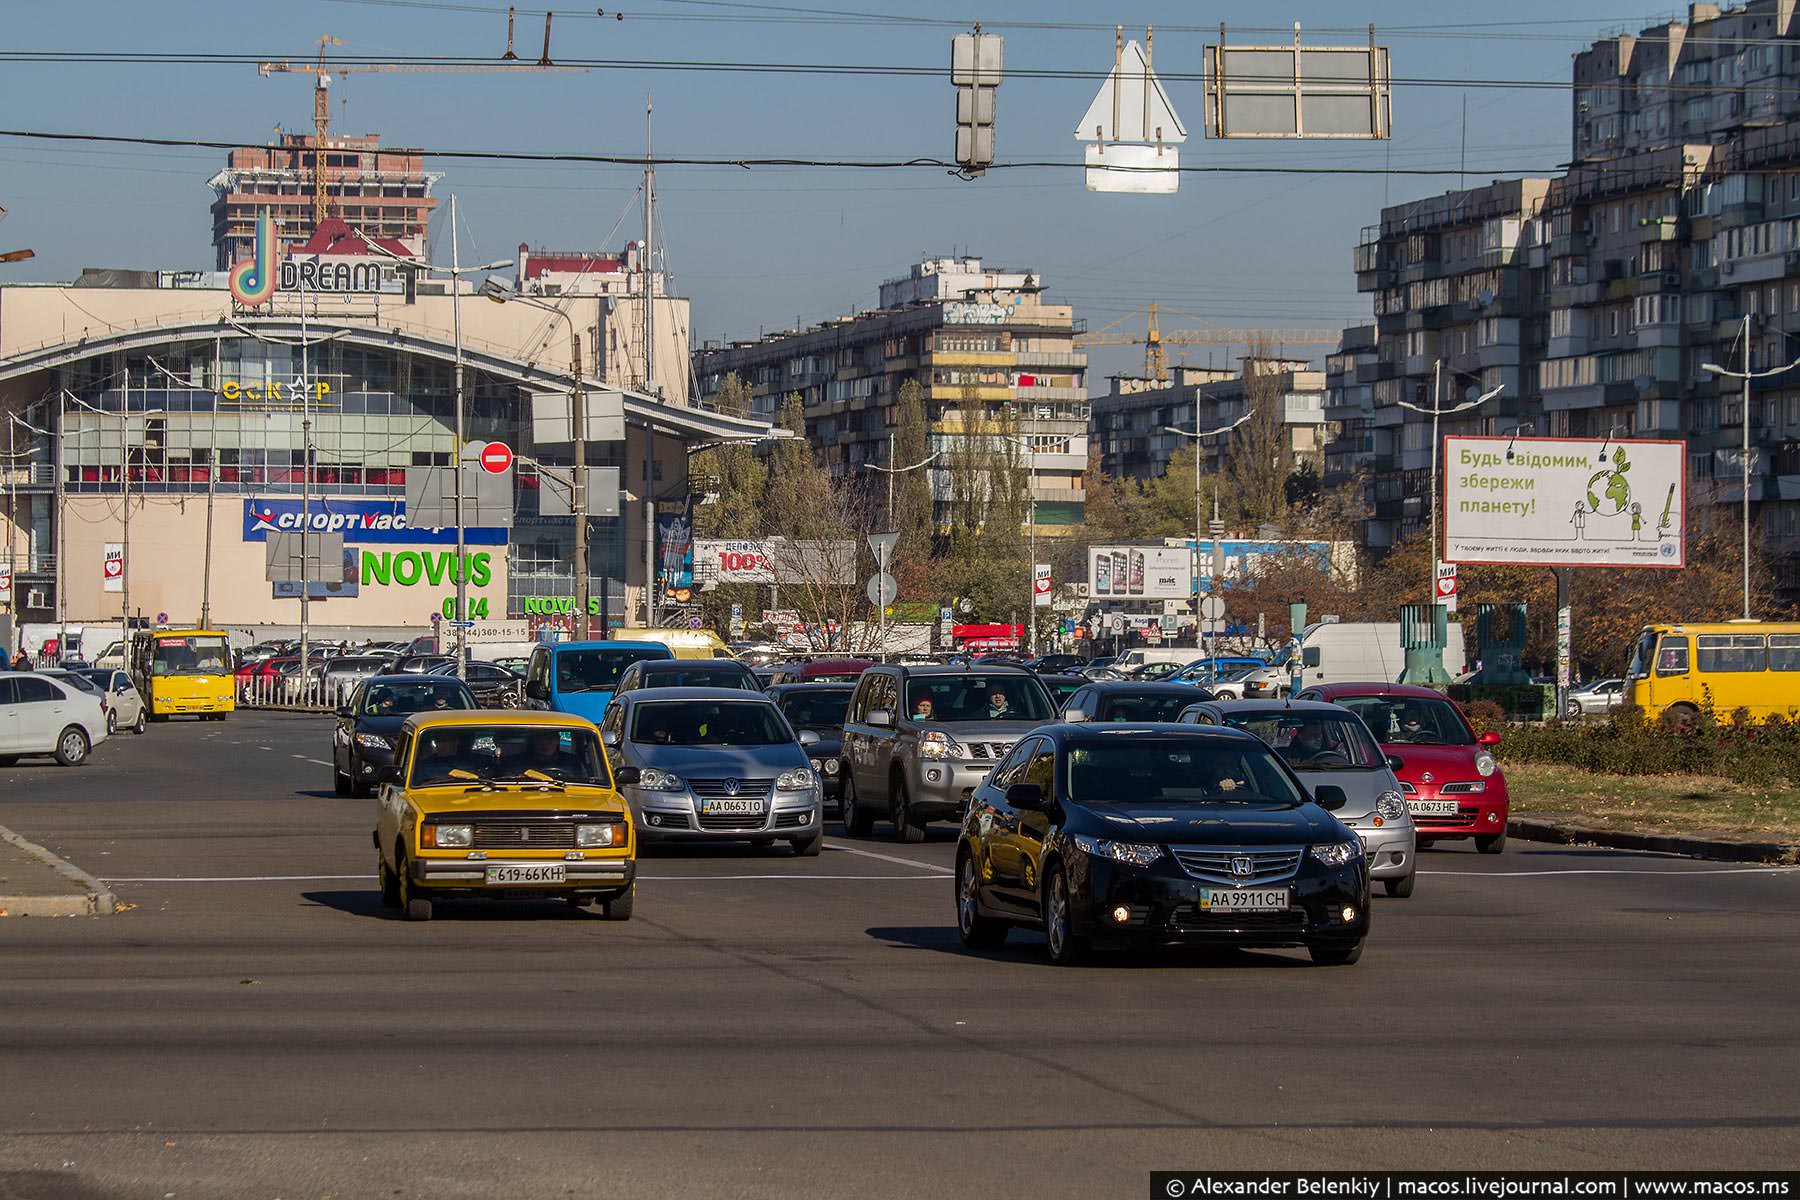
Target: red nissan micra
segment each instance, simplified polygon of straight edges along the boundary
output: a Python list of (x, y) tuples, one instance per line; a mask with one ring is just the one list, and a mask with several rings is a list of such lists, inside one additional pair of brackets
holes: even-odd
[(1421, 686), (1375, 683), (1340, 683), (1314, 686), (1300, 693), (1295, 699), (1324, 700), (1353, 710), (1364, 720), (1386, 753), (1401, 760), (1396, 769), (1421, 848), (1433, 841), (1472, 836), (1480, 853), (1499, 854), (1505, 847), (1509, 802), (1505, 778), (1489, 748), (1500, 742), (1499, 733), (1475, 734), (1461, 710), (1439, 692)]

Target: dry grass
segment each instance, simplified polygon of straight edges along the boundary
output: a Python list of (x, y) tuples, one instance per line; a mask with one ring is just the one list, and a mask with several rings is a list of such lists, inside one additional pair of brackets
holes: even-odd
[(1693, 775), (1629, 776), (1601, 774), (1559, 765), (1517, 762), (1504, 764), (1513, 813), (1523, 816), (1568, 817), (1598, 828), (1742, 839), (1800, 842), (1800, 790), (1752, 788), (1718, 777)]

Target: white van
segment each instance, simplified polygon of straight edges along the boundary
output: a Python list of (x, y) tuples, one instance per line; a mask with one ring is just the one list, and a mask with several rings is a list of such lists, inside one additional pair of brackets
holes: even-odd
[[(1399, 622), (1375, 623), (1335, 623), (1310, 626), (1304, 632), (1297, 653), (1303, 666), (1297, 686), (1351, 682), (1395, 682), (1406, 667)], [(1465, 668), (1463, 633), (1461, 625), (1449, 623), (1443, 665), (1452, 678), (1461, 677)]]
[(1113, 670), (1128, 672), (1151, 663), (1173, 663), (1185, 665), (1205, 656), (1205, 651), (1194, 647), (1176, 646), (1171, 647), (1157, 646), (1142, 646), (1129, 649), (1120, 654), (1110, 666)]

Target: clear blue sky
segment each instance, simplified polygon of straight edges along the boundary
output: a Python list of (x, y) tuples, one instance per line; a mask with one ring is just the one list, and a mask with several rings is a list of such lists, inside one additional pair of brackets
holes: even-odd
[[(665, 168), (658, 176), (666, 242), (678, 289), (693, 299), (694, 339), (745, 336), (874, 304), (877, 285), (925, 251), (969, 250), (996, 264), (1033, 268), (1096, 329), (1120, 320), (1153, 298), (1172, 311), (1164, 324), (1309, 325), (1367, 319), (1368, 299), (1354, 292), (1350, 249), (1383, 205), (1456, 187), (1457, 177), (1187, 176), (1173, 198), (1087, 194), (1079, 170), (999, 172), (969, 183), (934, 172)], [(521, 77), (486, 74), (349, 75), (334, 88), (334, 129), (418, 147), (641, 153), (645, 91), (654, 92), (657, 149), (673, 155), (949, 157), (953, 93), (947, 79), (597, 70)], [(552, 56), (947, 66), (951, 28), (842, 20), (819, 10), (984, 21), (1005, 35), (1008, 67), (1105, 69), (1112, 60), (1111, 30), (1013, 27), (1006, 22), (1127, 22), (1127, 37), (1156, 24), (1156, 66), (1196, 74), (1211, 33), (1175, 28), (1199, 23), (1202, 9), (1164, 0), (1112, 5), (1000, 0), (983, 6), (902, 0), (763, 0), (739, 6), (703, 0), (633, 0), (623, 21), (558, 10)], [(30, 245), (39, 258), (3, 269), (8, 279), (69, 280), (83, 267), (211, 266), (207, 178), (223, 161), (222, 151), (50, 145), (0, 138), (0, 249)], [(305, 59), (321, 32), (341, 38), (344, 53), (498, 55), (504, 44), (504, 7), (471, 0), (296, 0), (268, 2), (61, 0), (9, 12), (9, 49), (216, 52)], [(0, 127), (266, 141), (277, 127), (311, 129), (311, 89), (307, 75), (260, 77), (252, 66), (8, 64), (0, 76)], [(1571, 53), (1601, 34), (1651, 19), (1584, 1), (1521, 0), (1506, 6), (1406, 2), (1270, 4), (1232, 0), (1203, 8), (1204, 20), (1248, 27), (1346, 27), (1373, 20), (1398, 77), (1568, 82)], [(1203, 138), (1200, 84), (1182, 81), (1168, 90), (1190, 132), (1183, 163), (1457, 167), (1466, 95), (1468, 182), (1484, 182), (1483, 169), (1552, 170), (1568, 157), (1568, 90), (1398, 86), (1391, 143), (1226, 143)], [(520, 241), (556, 248), (598, 248), (638, 183), (635, 169), (442, 161), (439, 194), (458, 193), (467, 256), (506, 257)], [(999, 89), (999, 158), (1079, 159), (1072, 131), (1098, 82), (1013, 78)], [(519, 51), (536, 55), (542, 12), (520, 14)], [(1097, 354), (1095, 375), (1138, 362), (1128, 349)], [(635, 212), (609, 245), (638, 234)], [(1343, 43), (1360, 37), (1319, 32), (1308, 40)]]

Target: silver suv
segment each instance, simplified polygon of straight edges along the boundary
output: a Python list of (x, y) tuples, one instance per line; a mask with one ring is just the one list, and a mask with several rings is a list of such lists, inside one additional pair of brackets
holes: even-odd
[(850, 704), (843, 737), (842, 815), (848, 835), (868, 837), (877, 818), (891, 821), (901, 842), (923, 842), (928, 821), (961, 819), (974, 789), (1023, 734), (1055, 718), (1049, 695), (1032, 671), (1014, 667), (882, 665), (870, 668), (862, 676)]

